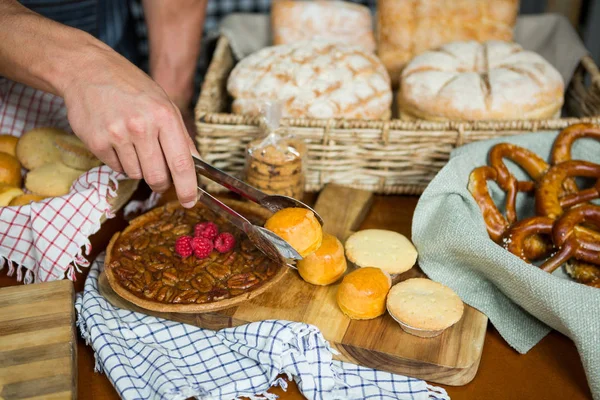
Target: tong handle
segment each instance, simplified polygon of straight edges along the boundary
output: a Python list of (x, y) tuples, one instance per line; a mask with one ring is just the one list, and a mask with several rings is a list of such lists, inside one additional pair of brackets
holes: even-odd
[(234, 177), (216, 168), (197, 157), (192, 155), (195, 165), (196, 171), (200, 174), (234, 192), (253, 202), (260, 204), (263, 199), (267, 197), (267, 195), (253, 187)]

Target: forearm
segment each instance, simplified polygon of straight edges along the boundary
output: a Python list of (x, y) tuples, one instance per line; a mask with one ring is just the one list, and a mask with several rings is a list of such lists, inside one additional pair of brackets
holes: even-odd
[(178, 0), (174, 1), (154, 0), (144, 0), (143, 5), (148, 28), (149, 46), (149, 61), (150, 75), (166, 92), (175, 104), (181, 108), (188, 107), (193, 93), (193, 84), (197, 61), (199, 54), (206, 9), (207, 0)]
[(30, 11), (14, 0), (0, 0), (0, 75), (36, 88), (62, 96), (66, 88), (77, 72), (96, 52), (110, 50), (106, 45), (84, 32), (52, 21)]

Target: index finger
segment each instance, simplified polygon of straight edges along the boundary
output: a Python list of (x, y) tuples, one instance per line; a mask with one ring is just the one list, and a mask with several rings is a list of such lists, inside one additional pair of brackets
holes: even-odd
[(170, 171), (179, 201), (186, 208), (190, 208), (194, 206), (197, 200), (198, 183), (193, 161), (187, 132), (177, 116), (178, 111), (174, 108), (174, 114), (160, 125), (159, 130), (159, 141)]

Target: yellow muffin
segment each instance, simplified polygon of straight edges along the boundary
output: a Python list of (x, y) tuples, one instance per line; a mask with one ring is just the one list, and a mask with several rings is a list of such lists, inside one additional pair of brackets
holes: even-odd
[(31, 171), (26, 175), (25, 186), (32, 193), (48, 197), (62, 196), (68, 193), (73, 183), (83, 172), (66, 166), (60, 162), (56, 162), (43, 165)]
[(322, 228), (312, 211), (302, 208), (287, 208), (277, 212), (266, 221), (264, 227), (275, 233), (290, 244), (302, 257), (304, 257), (317, 250), (321, 245), (323, 235)]
[(13, 156), (16, 156), (16, 147), (18, 140), (18, 138), (14, 136), (10, 135), (0, 135), (0, 152), (3, 152), (9, 154)]
[(22, 182), (21, 171), (21, 165), (17, 159), (13, 156), (8, 153), (0, 152), (0, 184), (6, 184), (11, 186), (20, 187)]
[(346, 275), (339, 286), (336, 298), (338, 305), (344, 314), (352, 319), (370, 319), (375, 318), (385, 313), (386, 307), (386, 298), (391, 285), (391, 278), (389, 274), (379, 268), (369, 267), (364, 267), (356, 270)]
[(323, 236), (321, 246), (314, 252), (306, 256), (304, 259), (297, 262), (297, 268), (300, 275), (305, 281), (315, 285), (328, 285), (338, 280), (345, 272), (347, 268), (343, 245), (336, 237), (327, 233), (323, 232)]
[(25, 168), (31, 170), (49, 163), (60, 161), (60, 152), (54, 143), (56, 138), (63, 135), (68, 135), (68, 133), (62, 130), (54, 128), (37, 128), (27, 132), (21, 136), (17, 144), (16, 151), (16, 155), (18, 159)]
[(15, 198), (23, 194), (23, 191), (19, 188), (10, 185), (2, 184), (0, 187), (0, 207), (6, 206), (10, 205), (10, 202)]
[(32, 202), (37, 202), (42, 200), (46, 198), (46, 197), (40, 195), (32, 194), (21, 194), (10, 201), (9, 206), (20, 206), (28, 204)]

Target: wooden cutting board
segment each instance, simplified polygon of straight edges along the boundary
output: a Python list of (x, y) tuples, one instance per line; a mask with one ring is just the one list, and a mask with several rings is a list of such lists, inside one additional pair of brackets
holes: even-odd
[(74, 291), (72, 282), (67, 280), (53, 282), (9, 287), (0, 289), (0, 399), (5, 400), (21, 399), (42, 400), (75, 399), (77, 394), (76, 353), (75, 313), (73, 299)]
[[(338, 284), (325, 287), (314, 286), (304, 282), (294, 270), (284, 277), (281, 284), (243, 305), (218, 312), (202, 314), (155, 313), (141, 309), (121, 298), (112, 291), (103, 274), (100, 279), (100, 291), (113, 305), (209, 329), (219, 329), (267, 319), (279, 319), (303, 322), (316, 325), (322, 332), (324, 336), (341, 354), (334, 358), (357, 364), (449, 385), (463, 385), (471, 381), (477, 372), (483, 347), (488, 318), (473, 308), (466, 306), (463, 319), (438, 337), (426, 339), (415, 337), (404, 332), (388, 314), (368, 321), (353, 321), (342, 314), (334, 300)], [(329, 185), (321, 193), (315, 207), (325, 221), (324, 229), (344, 241), (351, 232), (357, 229), (369, 210), (372, 202), (372, 193), (333, 185)], [(419, 268), (415, 267), (395, 280), (395, 282), (417, 276), (424, 276)]]

